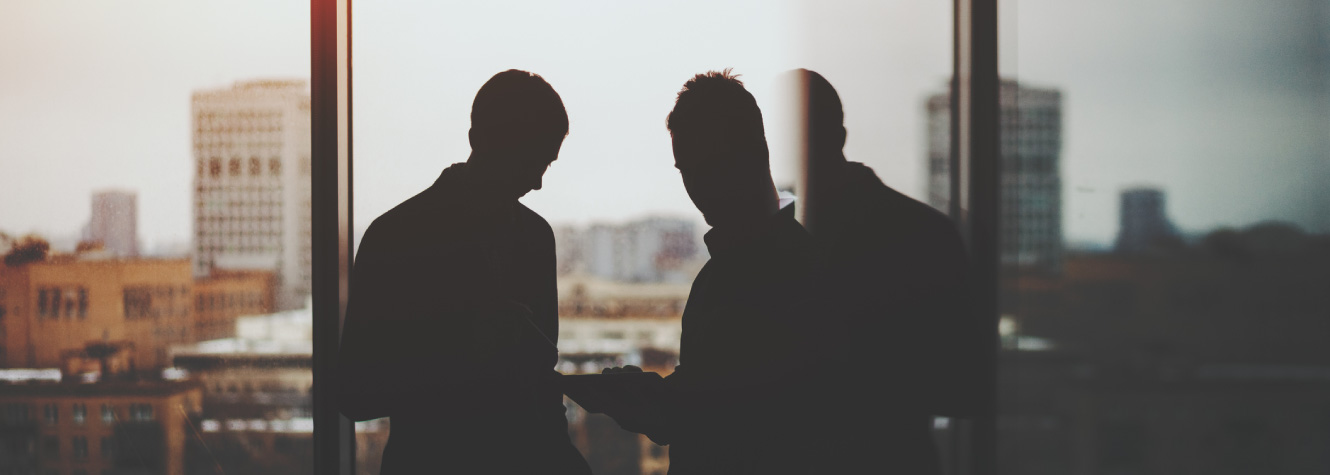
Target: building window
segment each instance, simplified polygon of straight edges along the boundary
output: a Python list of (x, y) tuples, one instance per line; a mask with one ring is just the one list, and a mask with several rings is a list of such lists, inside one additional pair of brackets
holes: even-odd
[(54, 425), (58, 423), (59, 415), (58, 406), (55, 404), (46, 404), (44, 407), (43, 414), (45, 422), (49, 425)]
[(86, 288), (78, 288), (78, 313), (77, 315), (79, 319), (86, 319), (88, 307), (88, 292)]
[(85, 460), (88, 456), (88, 442), (86, 436), (76, 436), (72, 438), (72, 455), (75, 460)]
[(29, 419), (29, 410), (27, 404), (17, 403), (11, 403), (6, 405), (4, 415), (6, 420), (11, 423), (16, 424), (27, 422)]
[(47, 315), (48, 308), (47, 291), (44, 287), (38, 290), (38, 309), (37, 314), (39, 317), (43, 317)]
[(43, 440), (42, 452), (45, 458), (50, 459), (59, 459), (59, 448), (60, 446), (58, 437), (53, 436), (46, 436)]
[(58, 318), (60, 315), (60, 311), (62, 300), (62, 289), (56, 288), (51, 290), (50, 295), (52, 296), (49, 310), (50, 316)]
[(241, 173), (241, 164), (239, 158), (230, 159), (228, 167), (229, 175), (233, 177), (238, 177)]
[(85, 423), (86, 419), (86, 415), (87, 409), (85, 404), (81, 403), (75, 403), (72, 408), (72, 420), (77, 424), (81, 424)]
[(125, 319), (135, 319), (149, 316), (149, 311), (152, 302), (150, 289), (143, 287), (130, 287), (123, 290), (123, 311)]
[(115, 418), (113, 408), (108, 404), (102, 404), (101, 409), (101, 417), (104, 424), (109, 424), (113, 423)]
[(215, 157), (210, 160), (209, 169), (210, 176), (213, 178), (219, 178), (221, 175), (222, 168), (220, 159)]
[(260, 159), (257, 157), (251, 157), (249, 163), (249, 172), (251, 176), (256, 177), (260, 176), (262, 168)]
[(130, 404), (130, 419), (134, 421), (153, 421), (153, 407), (149, 404)]
[(269, 169), (270, 175), (275, 176), (280, 176), (282, 171), (281, 162), (280, 158), (269, 158)]
[(102, 437), (100, 441), (100, 449), (102, 461), (114, 461), (116, 452), (113, 437)]

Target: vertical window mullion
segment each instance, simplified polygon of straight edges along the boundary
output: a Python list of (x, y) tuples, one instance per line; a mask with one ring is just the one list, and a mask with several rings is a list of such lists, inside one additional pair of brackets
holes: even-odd
[(311, 189), (311, 249), (313, 308), (313, 359), (314, 473), (351, 474), (354, 467), (354, 426), (339, 413), (333, 404), (332, 392), (336, 353), (340, 339), (341, 317), (344, 313), (351, 246), (350, 199), (350, 0), (311, 0)]
[(959, 473), (996, 474), (996, 417), (997, 409), (999, 229), (1001, 155), (998, 60), (997, 0), (956, 0), (956, 18), (953, 99), (954, 165), (960, 165), (952, 184), (961, 184), (953, 190), (953, 203), (961, 203), (964, 209), (955, 209), (971, 253), (969, 277), (973, 287), (974, 312), (991, 323), (976, 344), (984, 345), (990, 358), (985, 367), (983, 388), (987, 402), (987, 410), (973, 421), (970, 429), (968, 470)]

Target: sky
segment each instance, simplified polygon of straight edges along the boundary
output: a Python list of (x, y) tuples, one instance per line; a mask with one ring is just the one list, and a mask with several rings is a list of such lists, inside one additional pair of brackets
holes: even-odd
[[(870, 164), (888, 184), (916, 197), (924, 196), (924, 99), (942, 89), (950, 75), (951, 2), (929, 0), (784, 2), (357, 2), (355, 13), (355, 207), (357, 226), (429, 185), (445, 165), (465, 159), (469, 107), (476, 91), (492, 73), (513, 67), (541, 73), (560, 92), (570, 115), (570, 134), (542, 189), (522, 200), (556, 224), (628, 219), (648, 213), (699, 218), (673, 169), (664, 119), (680, 86), (694, 73), (733, 66), (768, 112), (777, 106), (771, 82), (783, 71), (800, 66), (820, 71), (837, 87), (846, 105), (847, 157)], [(1117, 228), (1117, 192), (1126, 187), (1149, 184), (1168, 192), (1168, 212), (1181, 229), (1193, 232), (1276, 219), (1330, 233), (1330, 123), (1330, 11), (1325, 0), (1182, 0), (1156, 1), (1014, 0), (1002, 2), (1002, 74), (1033, 85), (1060, 89), (1064, 98), (1063, 170), (1065, 234), (1069, 242), (1110, 243)], [(192, 161), (189, 130), (189, 93), (252, 78), (308, 78), (309, 62), (308, 2), (239, 0), (224, 2), (49, 0), (0, 0), (0, 231), (72, 237), (87, 222), (92, 192), (113, 187), (138, 191), (140, 236), (147, 246), (189, 241)], [(793, 182), (792, 164), (777, 155), (772, 165), (778, 184)]]

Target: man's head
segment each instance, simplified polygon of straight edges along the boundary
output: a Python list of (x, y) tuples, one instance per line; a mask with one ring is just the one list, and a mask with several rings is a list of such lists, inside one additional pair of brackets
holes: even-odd
[(472, 152), (468, 164), (494, 186), (502, 197), (516, 199), (530, 191), (541, 189), (543, 173), (557, 157), (564, 138), (568, 132), (568, 118), (560, 97), (540, 75), (520, 70), (508, 70), (496, 74), (481, 87), (473, 103), (469, 136)]
[(747, 220), (769, 213), (778, 201), (770, 174), (769, 157), (761, 112), (754, 98), (728, 69), (722, 72), (713, 71), (695, 76), (685, 84), (678, 94), (674, 108), (667, 118), (667, 128), (671, 134), (676, 167), (680, 172), (689, 195), (711, 226)]
[(785, 125), (792, 128), (786, 130), (794, 139), (794, 152), (801, 169), (798, 186), (801, 204), (801, 220), (806, 228), (815, 232), (817, 215), (823, 214), (828, 206), (836, 206), (827, 197), (835, 195), (837, 189), (836, 178), (846, 161), (843, 151), (846, 138), (841, 100), (833, 86), (819, 73), (805, 69), (797, 69), (783, 74), (779, 81), (781, 92), (791, 99), (792, 110)]
[(815, 156), (822, 159), (842, 159), (841, 153), (846, 140), (846, 130), (843, 124), (844, 115), (841, 100), (835, 88), (819, 73), (805, 69), (797, 69), (785, 74), (781, 81), (787, 88), (788, 93), (793, 94), (801, 116), (799, 119), (807, 142), (807, 149)]

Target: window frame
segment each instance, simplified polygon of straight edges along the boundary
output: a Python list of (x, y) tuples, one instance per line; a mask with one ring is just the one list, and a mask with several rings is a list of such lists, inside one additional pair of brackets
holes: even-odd
[[(353, 249), (352, 217), (352, 0), (311, 0), (311, 172), (313, 335), (313, 473), (353, 474), (355, 466), (355, 426), (337, 411), (332, 401), (335, 362), (347, 300)], [(970, 274), (974, 292), (973, 311), (989, 320), (984, 336), (986, 353), (984, 395), (988, 403), (983, 415), (956, 425), (952, 440), (955, 457), (947, 461), (957, 474), (996, 474), (996, 396), (998, 333), (998, 226), (1000, 157), (997, 0), (953, 0), (953, 71), (951, 87), (951, 215), (959, 225), (970, 252)]]

